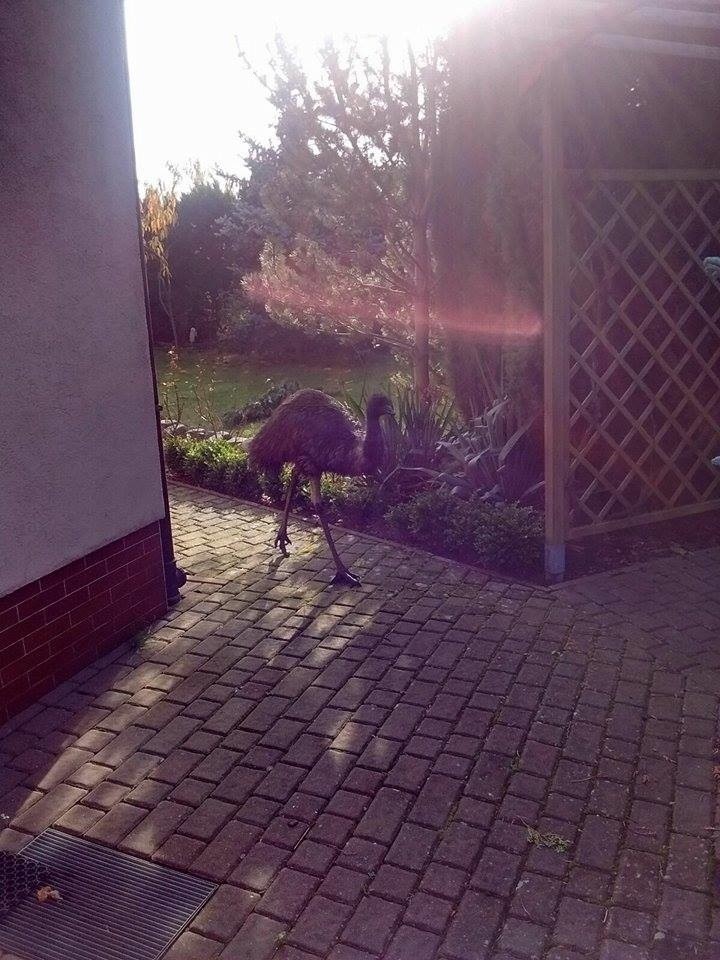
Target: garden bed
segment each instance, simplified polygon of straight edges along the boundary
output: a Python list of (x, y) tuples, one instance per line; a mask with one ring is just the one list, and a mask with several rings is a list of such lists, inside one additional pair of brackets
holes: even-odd
[[(543, 584), (542, 556), (543, 538), (541, 513), (512, 505), (496, 506), (458, 501), (445, 492), (424, 490), (406, 496), (389, 495), (376, 483), (326, 476), (323, 481), (323, 494), (330, 520), (338, 526), (409, 546), (420, 547), (440, 556), (467, 563), (494, 574)], [(720, 542), (720, 510), (704, 514), (625, 530), (616, 533), (591, 537), (568, 545), (567, 580), (665, 556), (682, 555)], [(277, 509), (283, 501), (284, 478), (252, 473), (242, 447), (220, 441), (189, 441), (183, 438), (167, 438), (166, 457), (170, 473), (180, 481)], [(299, 489), (293, 513), (309, 520), (314, 516), (306, 490)]]

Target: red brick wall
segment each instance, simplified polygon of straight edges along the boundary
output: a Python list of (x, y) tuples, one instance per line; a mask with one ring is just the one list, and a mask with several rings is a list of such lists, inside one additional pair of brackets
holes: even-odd
[(0, 599), (0, 724), (164, 612), (167, 607), (159, 523), (154, 522)]

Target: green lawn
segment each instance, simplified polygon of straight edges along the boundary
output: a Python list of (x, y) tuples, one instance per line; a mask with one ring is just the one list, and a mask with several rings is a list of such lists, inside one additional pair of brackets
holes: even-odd
[[(262, 395), (272, 384), (279, 384), (285, 381), (296, 381), (300, 386), (318, 388), (336, 396), (349, 394), (357, 399), (376, 390), (387, 389), (389, 377), (398, 369), (391, 360), (375, 361), (369, 360), (357, 366), (322, 365), (303, 365), (290, 362), (280, 363), (256, 360), (246, 360), (234, 355), (222, 355), (215, 352), (182, 350), (176, 369), (171, 371), (167, 351), (156, 347), (155, 355), (160, 401), (165, 407), (164, 415), (173, 418), (177, 415), (173, 394), (167, 385), (175, 382), (180, 400), (180, 419), (189, 426), (207, 425), (208, 418), (204, 413), (206, 405), (216, 417)], [(195, 393), (202, 397), (199, 404)]]

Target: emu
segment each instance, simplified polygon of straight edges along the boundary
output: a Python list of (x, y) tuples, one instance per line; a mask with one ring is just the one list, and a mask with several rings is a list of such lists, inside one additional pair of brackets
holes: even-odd
[(248, 445), (250, 462), (256, 469), (279, 470), (286, 464), (293, 464), (283, 515), (274, 545), (286, 557), (286, 546), (291, 542), (287, 532), (288, 518), (292, 500), (300, 477), (310, 481), (311, 499), (337, 568), (332, 584), (359, 585), (360, 581), (343, 563), (334, 544), (321, 499), (321, 475), (326, 472), (352, 477), (374, 474), (381, 465), (384, 455), (384, 443), (380, 420), (382, 416), (395, 416), (392, 404), (385, 395), (375, 394), (367, 401), (365, 433), (361, 434), (356, 425), (341, 405), (323, 392), (312, 389), (302, 389), (289, 397), (278, 407)]

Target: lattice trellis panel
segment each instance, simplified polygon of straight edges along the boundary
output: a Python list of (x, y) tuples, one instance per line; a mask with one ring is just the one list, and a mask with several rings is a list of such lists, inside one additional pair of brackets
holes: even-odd
[(617, 528), (646, 520), (672, 517), (720, 505), (720, 474), (708, 461), (720, 453), (720, 289), (701, 268), (704, 256), (720, 255), (720, 174), (709, 180), (691, 172), (660, 181), (655, 174), (597, 174), (573, 177), (569, 208), (571, 329), (570, 334), (570, 480), (571, 536)]

